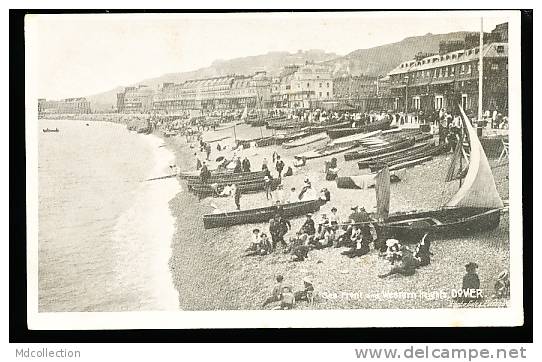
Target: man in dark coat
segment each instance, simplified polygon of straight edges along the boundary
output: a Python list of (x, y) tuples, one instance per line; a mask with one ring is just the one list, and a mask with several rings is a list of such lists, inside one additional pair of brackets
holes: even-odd
[(306, 220), (302, 226), (301, 229), (302, 232), (307, 234), (310, 236), (314, 236), (316, 232), (315, 224), (313, 219), (312, 218), (312, 214), (310, 213), (309, 212), (306, 216)]
[(281, 160), (280, 156), (277, 155), (276, 167), (276, 171), (277, 169), (279, 180), (281, 177), (281, 175), (285, 165), (284, 166), (284, 162)]
[(291, 227), (290, 222), (282, 217), (278, 212), (274, 217), (274, 218), (270, 220), (269, 231), (271, 235), (272, 241), (272, 250), (276, 250), (277, 243), (280, 242), (283, 247), (287, 247), (287, 243), (284, 239), (284, 237)]
[(251, 166), (250, 162), (247, 157), (245, 157), (242, 162), (242, 171), (245, 172), (250, 172), (251, 170)]

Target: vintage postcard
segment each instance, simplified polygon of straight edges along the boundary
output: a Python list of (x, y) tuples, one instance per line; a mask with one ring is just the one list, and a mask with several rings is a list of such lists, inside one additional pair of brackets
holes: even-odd
[(351, 12), (263, 12), (168, 14), (38, 14), (25, 17), (26, 91), (28, 324), (30, 329), (224, 328), (309, 327), (502, 326), (523, 325), (521, 86), (521, 40), (519, 11)]

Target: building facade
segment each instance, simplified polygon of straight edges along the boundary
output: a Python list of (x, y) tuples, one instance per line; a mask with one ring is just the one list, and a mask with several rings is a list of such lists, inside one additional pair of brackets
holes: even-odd
[(145, 85), (140, 85), (136, 87), (126, 87), (123, 92), (117, 93), (117, 111), (120, 113), (148, 113), (151, 111), (152, 107), (154, 92), (151, 88)]
[(267, 77), (266, 72), (257, 72), (252, 76), (232, 75), (205, 79), (189, 80), (179, 84), (164, 83), (160, 89), (153, 97), (153, 111), (160, 113), (173, 114), (186, 111), (203, 111), (201, 112), (249, 108), (263, 108), (271, 102), (271, 79)]
[[(478, 106), (478, 77), (479, 47), (465, 48), (454, 51), (411, 60), (402, 63), (388, 74), (390, 78), (391, 95), (394, 100), (393, 108), (398, 111), (431, 113), (444, 109), (453, 111), (457, 105), (461, 105), (468, 113), (476, 114)], [(504, 113), (508, 112), (508, 43), (499, 41), (484, 44), (482, 50), (483, 54), (483, 111), (490, 110), (497, 110)], [(493, 35), (487, 38), (501, 40), (500, 36)]]
[(38, 116), (41, 116), (49, 114), (87, 114), (91, 112), (90, 102), (86, 98), (82, 97), (75, 98), (68, 98), (60, 100), (47, 100), (43, 98), (38, 99)]
[(273, 79), (271, 92), (272, 106), (276, 108), (302, 108), (306, 109), (318, 107), (319, 103), (331, 100), (333, 99), (333, 79), (332, 74), (328, 67), (321, 65), (307, 62), (305, 65), (291, 65), (285, 68), (278, 77)]

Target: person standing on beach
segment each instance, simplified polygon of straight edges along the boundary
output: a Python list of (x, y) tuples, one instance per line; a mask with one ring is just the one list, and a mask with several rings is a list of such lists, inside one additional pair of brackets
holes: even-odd
[(242, 162), (242, 172), (243, 172), (247, 173), (251, 171), (251, 166), (250, 162), (246, 156), (245, 156)]
[(281, 175), (284, 168), (284, 163), (281, 159), (280, 156), (277, 155), (276, 167), (277, 173), (278, 171), (278, 176), (279, 180), (281, 179)]
[(266, 158), (264, 158), (262, 162), (262, 171), (268, 171), (268, 162)]
[(283, 247), (287, 247), (287, 243), (285, 242), (284, 237), (289, 230), (291, 229), (291, 225), (289, 221), (281, 217), (280, 213), (276, 213), (273, 219), (270, 220), (269, 231), (271, 235), (272, 243), (272, 247), (273, 251), (276, 250), (276, 245), (280, 242)]
[(272, 199), (273, 199), (272, 190), (271, 186), (272, 180), (270, 177), (271, 176), (266, 175), (265, 177), (264, 175), (264, 179), (266, 195), (267, 200)]
[(240, 188), (236, 185), (233, 185), (235, 186), (234, 199), (237, 211), (238, 210), (240, 210), (240, 204), (241, 192)]

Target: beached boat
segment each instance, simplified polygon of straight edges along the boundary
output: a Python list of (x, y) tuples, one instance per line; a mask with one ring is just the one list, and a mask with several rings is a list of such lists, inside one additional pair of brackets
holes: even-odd
[(45, 128), (47, 129), (43, 129), (44, 134), (45, 133), (54, 132), (59, 132), (59, 129), (57, 128), (53, 129)]
[(428, 142), (426, 143), (416, 144), (412, 146), (406, 148), (393, 151), (381, 154), (374, 156), (365, 157), (359, 160), (357, 164), (359, 169), (364, 169), (369, 168), (370, 165), (379, 162), (385, 162), (390, 161), (397, 158), (403, 157), (417, 153), (423, 152), (435, 146), (433, 142)]
[(351, 125), (351, 121), (346, 121), (344, 122), (337, 123), (322, 125), (311, 125), (310, 128), (311, 133), (318, 133), (328, 131), (326, 130), (341, 128), (347, 127)]
[[(264, 171), (258, 171), (243, 173), (233, 173), (231, 170), (219, 172), (217, 171), (211, 171), (211, 176), (208, 181), (209, 183), (221, 181), (233, 182), (238, 181), (238, 182), (243, 181), (261, 178), (262, 180), (264, 176)], [(198, 182), (201, 180), (199, 171), (193, 171), (189, 172), (179, 172), (179, 178), (189, 181)]]
[[(215, 194), (217, 197), (216, 193), (221, 191), (224, 187), (232, 185), (234, 183), (224, 182), (218, 182), (214, 183), (208, 183), (204, 184), (198, 183), (197, 184), (189, 183), (188, 186), (189, 191), (201, 195), (206, 195)], [(240, 182), (235, 183), (236, 187), (243, 193), (250, 193), (257, 192), (265, 190), (265, 181), (262, 179), (258, 179), (256, 180), (252, 180)], [(280, 182), (280, 180), (276, 179), (271, 179), (271, 189), (275, 190)]]
[(324, 157), (335, 154), (350, 150), (351, 149), (357, 147), (357, 144), (345, 144), (347, 145), (326, 146), (318, 149), (305, 152), (294, 156), (297, 159), (312, 159), (317, 158)]
[(374, 157), (385, 154), (389, 152), (405, 149), (415, 144), (415, 139), (413, 137), (406, 139), (398, 139), (394, 141), (390, 142), (386, 145), (377, 148), (371, 149), (366, 149), (345, 153), (344, 157), (346, 161), (370, 157)]
[[(229, 226), (238, 224), (259, 223), (268, 222), (280, 208), (275, 205), (273, 206), (227, 212), (215, 214), (209, 214), (203, 215), (203, 221), (205, 229)], [(279, 205), (284, 218), (291, 218), (304, 215), (310, 212), (314, 212), (318, 211), (323, 203), (321, 200), (310, 200)]]
[(292, 148), (306, 145), (323, 140), (327, 139), (328, 138), (326, 132), (321, 132), (323, 133), (320, 133), (298, 139), (283, 143), (282, 146), (284, 148)]
[[(447, 238), (495, 229), (499, 225), (501, 211), (504, 205), (496, 188), (494, 178), (485, 153), (481, 145), (476, 132), (462, 108), (460, 107), (465, 132), (470, 150), (468, 154), (464, 151), (463, 139), (459, 142), (448, 172), (447, 181), (461, 180), (459, 189), (441, 209), (425, 211), (415, 211), (388, 215), (385, 211), (389, 209), (389, 183), (386, 184), (385, 179), (377, 180), (376, 186), (377, 194), (377, 207), (381, 221), (374, 224), (377, 233), (380, 238), (393, 238), (405, 242), (418, 242), (427, 232), (434, 238)], [(457, 165), (462, 166), (462, 160), (468, 155), (468, 169), (466, 173), (462, 172), (461, 167), (457, 171)], [(389, 172), (387, 167), (380, 172)]]
[(305, 137), (310, 135), (310, 132), (308, 128), (303, 128), (292, 132), (284, 133), (278, 133), (274, 136), (275, 140), (275, 144), (283, 144), (281, 143), (292, 141), (300, 138)]
[(393, 157), (383, 160), (379, 160), (373, 163), (368, 164), (371, 170), (371, 172), (376, 172), (383, 168), (386, 165), (390, 167), (394, 166), (411, 161), (422, 159), (429, 157), (433, 157), (443, 153), (446, 149), (446, 145), (441, 144), (436, 146), (432, 145), (432, 147), (422, 148), (411, 153), (405, 154), (400, 153)]
[(231, 138), (231, 136), (223, 136), (212, 139), (203, 139), (204, 142), (209, 143), (213, 143), (218, 142)]
[(275, 144), (275, 140), (274, 136), (269, 136), (265, 137), (262, 137), (250, 139), (237, 139), (237, 143), (238, 147), (240, 145), (244, 147), (242, 148), (250, 148), (254, 144), (258, 147), (263, 147)]
[(376, 121), (363, 126), (357, 127), (351, 127), (339, 128), (327, 130), (328, 136), (332, 139), (334, 139), (351, 135), (358, 133), (362, 133), (374, 131), (379, 130), (385, 130), (389, 128), (391, 120), (386, 118), (379, 121)]
[(366, 139), (380, 135), (382, 131), (380, 130), (370, 132), (366, 133), (357, 133), (352, 135), (334, 139), (327, 145), (331, 146), (344, 144), (359, 143), (365, 139)]

